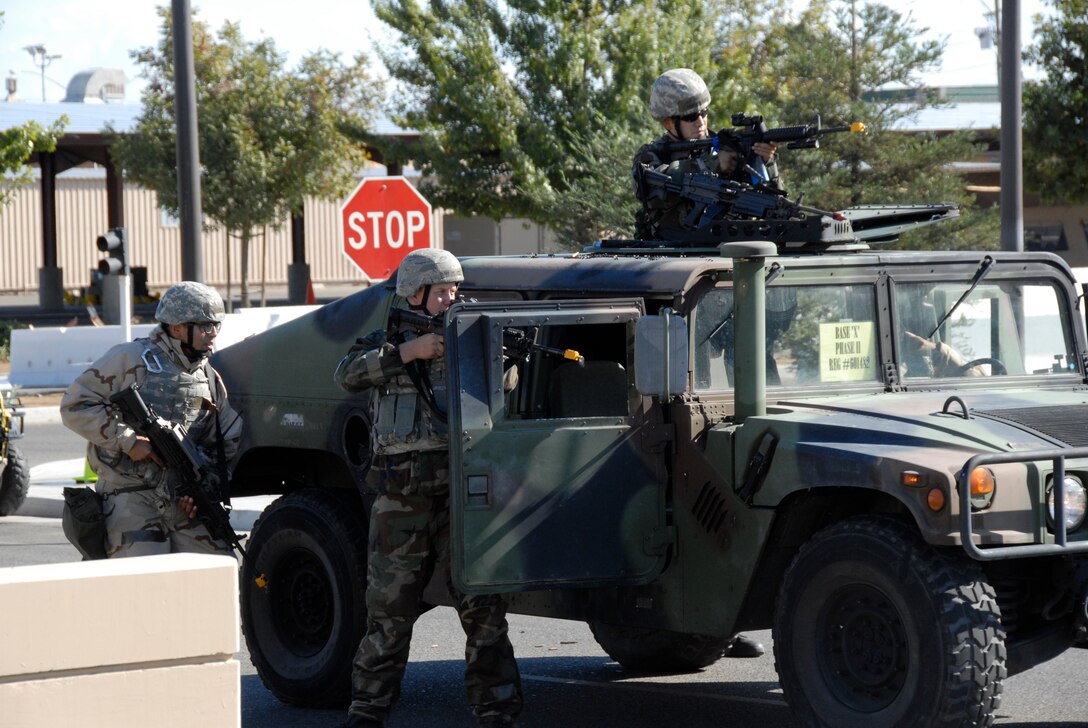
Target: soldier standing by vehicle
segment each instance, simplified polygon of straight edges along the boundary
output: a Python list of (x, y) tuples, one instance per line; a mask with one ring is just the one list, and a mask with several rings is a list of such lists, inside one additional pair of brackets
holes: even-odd
[(225, 482), (227, 464), (236, 450), (242, 425), (239, 415), (230, 407), (224, 383), (208, 361), (226, 309), (217, 291), (198, 282), (186, 281), (171, 286), (160, 299), (155, 316), (161, 325), (150, 336), (115, 346), (72, 382), (59, 405), (63, 423), (88, 441), (88, 461), (98, 475), (97, 491), (101, 497), (106, 530), (106, 555), (110, 558), (179, 552), (229, 553), (228, 545), (213, 538), (204, 525), (195, 519), (196, 509), (190, 497), (175, 498), (173, 479), (147, 437), (138, 434), (121, 420), (109, 397), (134, 384), (138, 386), (144, 400), (159, 416), (181, 426), (189, 439), (201, 449)]
[[(422, 612), (423, 591), (438, 565), (449, 561), (449, 463), (446, 421), (445, 344), (441, 335), (378, 330), (359, 340), (336, 368), (335, 379), (346, 391), (370, 391), (371, 443), (374, 460), (368, 475), (368, 485), (378, 494), (371, 511), (368, 555), (367, 630), (355, 656), (352, 680), (352, 700), (346, 727), (383, 726), (398, 697), (408, 657), (413, 624)], [(447, 574), (447, 587), (467, 637), (465, 684), (473, 711), (480, 724), (512, 725), (523, 704), (520, 678), (508, 634), (505, 603), (498, 595), (476, 596), (460, 594)], [(407, 255), (399, 268), (396, 291), (409, 309), (431, 316), (442, 315), (454, 301), (463, 272), (457, 259), (445, 250), (421, 249)]]
[[(777, 189), (781, 189), (776, 159), (777, 143), (759, 142), (752, 145), (752, 158), (741, 160), (739, 150), (727, 147), (694, 155), (686, 151), (671, 151), (666, 148), (668, 143), (708, 138), (708, 111), (711, 97), (705, 82), (695, 71), (685, 68), (674, 68), (663, 73), (655, 81), (651, 89), (649, 104), (652, 117), (665, 128), (665, 133), (655, 141), (640, 148), (634, 159), (636, 181), (639, 164), (678, 176), (687, 173), (709, 174), (748, 184), (767, 184)], [(644, 239), (657, 237), (656, 231), (661, 227), (676, 228), (684, 212), (683, 200), (666, 198), (648, 200), (648, 207), (639, 212), (637, 223), (640, 237)]]

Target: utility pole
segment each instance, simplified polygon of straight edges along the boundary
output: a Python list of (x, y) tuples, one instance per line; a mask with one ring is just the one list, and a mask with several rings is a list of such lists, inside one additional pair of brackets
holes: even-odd
[(999, 80), (999, 90), (1001, 102), (1001, 124), (1000, 139), (1001, 151), (1000, 171), (1001, 249), (1008, 251), (1022, 251), (1024, 246), (1023, 203), (1021, 39), (1020, 0), (1007, 0), (1000, 26), (998, 49), (1000, 75)]
[(179, 219), (181, 236), (182, 279), (203, 282), (201, 185), (200, 174), (194, 60), (190, 5), (189, 0), (172, 0), (172, 16), (174, 55), (175, 114), (177, 125), (177, 140), (176, 153), (178, 176)]

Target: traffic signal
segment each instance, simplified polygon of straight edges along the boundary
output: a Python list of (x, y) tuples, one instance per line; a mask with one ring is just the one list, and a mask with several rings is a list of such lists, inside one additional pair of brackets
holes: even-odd
[(103, 274), (117, 274), (126, 275), (130, 273), (127, 245), (127, 234), (125, 228), (117, 227), (109, 230), (97, 238), (97, 246), (99, 251), (108, 252), (111, 257), (100, 260), (98, 264), (98, 270)]

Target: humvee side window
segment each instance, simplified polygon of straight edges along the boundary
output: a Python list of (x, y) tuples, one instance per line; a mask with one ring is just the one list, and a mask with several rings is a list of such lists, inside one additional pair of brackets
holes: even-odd
[[(874, 288), (870, 285), (831, 286), (772, 286), (767, 289), (766, 331), (767, 336), (766, 379), (768, 386), (791, 386), (812, 383), (830, 384), (880, 381), (880, 370), (876, 350), (876, 333)], [(733, 297), (731, 288), (720, 288), (708, 292), (697, 304), (692, 315), (695, 390), (731, 389), (735, 354), (733, 347)]]
[(528, 362), (519, 365), (518, 386), (506, 396), (506, 419), (555, 419), (597, 417), (627, 417), (629, 413), (629, 400), (633, 383), (633, 370), (629, 361), (630, 343), (633, 339), (633, 324), (583, 324), (575, 326), (543, 326), (535, 332), (535, 342), (560, 350), (572, 349), (580, 353), (585, 361), (581, 365), (554, 355), (533, 353)]
[[(1043, 375), (1076, 372), (1076, 359), (1058, 291), (1050, 283), (988, 280), (973, 291), (961, 304), (955, 305), (966, 289), (964, 282), (938, 282), (898, 284), (895, 290), (901, 377), (905, 379), (956, 377)], [(953, 314), (937, 329), (937, 324), (951, 309)]]

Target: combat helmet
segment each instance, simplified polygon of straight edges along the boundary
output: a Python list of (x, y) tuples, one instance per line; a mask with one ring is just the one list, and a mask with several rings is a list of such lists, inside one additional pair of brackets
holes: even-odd
[(216, 290), (204, 284), (193, 281), (183, 281), (168, 288), (160, 298), (155, 314), (156, 320), (167, 325), (190, 323), (221, 322), (225, 314), (225, 307), (222, 299)]
[(660, 122), (668, 118), (689, 115), (704, 109), (710, 104), (711, 98), (708, 88), (702, 78), (693, 70), (686, 68), (675, 68), (666, 71), (657, 78), (653, 84), (650, 95), (650, 111), (654, 119)]
[(460, 263), (453, 254), (443, 249), (424, 248), (410, 252), (402, 261), (397, 272), (396, 294), (406, 298), (413, 295), (421, 288), (441, 283), (460, 283), (465, 279)]

